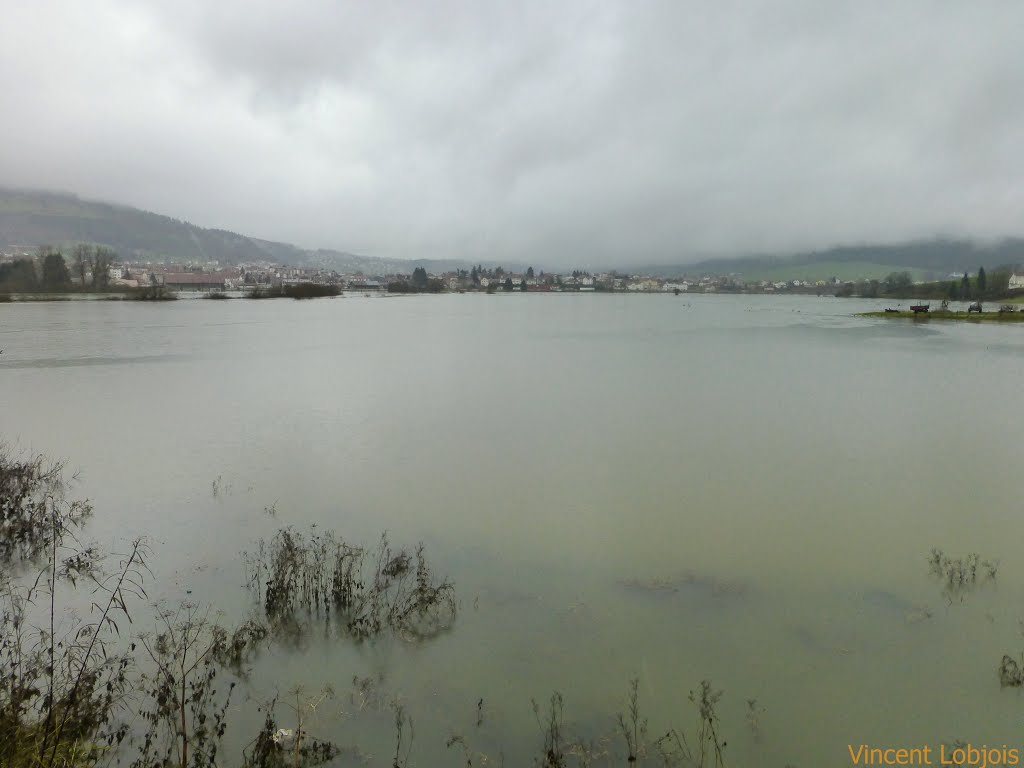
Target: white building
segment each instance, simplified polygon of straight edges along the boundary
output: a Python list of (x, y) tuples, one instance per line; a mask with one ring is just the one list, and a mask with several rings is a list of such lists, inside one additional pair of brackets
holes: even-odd
[(1012, 290), (1024, 288), (1024, 273), (1020, 274), (1014, 273), (1009, 277), (1008, 288)]

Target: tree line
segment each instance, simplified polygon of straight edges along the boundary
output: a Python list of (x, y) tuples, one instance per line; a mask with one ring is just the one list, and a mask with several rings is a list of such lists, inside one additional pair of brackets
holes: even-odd
[(863, 280), (855, 284), (848, 284), (837, 291), (837, 295), (854, 295), (867, 298), (946, 299), (956, 301), (973, 301), (996, 300), (1010, 296), (1008, 284), (1013, 270), (1008, 267), (998, 267), (989, 274), (981, 266), (973, 278), (965, 271), (962, 277), (948, 281), (938, 281), (915, 284), (909, 271), (892, 272), (882, 280)]
[(105, 291), (110, 285), (109, 269), (116, 259), (116, 253), (107, 247), (81, 244), (72, 249), (70, 264), (61, 250), (48, 246), (40, 247), (34, 258), (22, 258), (0, 264), (0, 293), (65, 292), (74, 289)]

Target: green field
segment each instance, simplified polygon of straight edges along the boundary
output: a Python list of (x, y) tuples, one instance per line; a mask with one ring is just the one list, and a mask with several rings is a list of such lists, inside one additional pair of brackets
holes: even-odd
[(914, 281), (922, 281), (937, 277), (932, 273), (922, 269), (867, 262), (837, 261), (806, 264), (784, 264), (768, 266), (740, 273), (741, 277), (746, 281), (759, 281), (764, 280), (775, 282), (793, 280), (809, 281), (828, 280), (834, 277), (842, 281), (855, 281), (863, 279), (876, 279), (881, 280), (891, 273), (905, 271), (910, 273)]

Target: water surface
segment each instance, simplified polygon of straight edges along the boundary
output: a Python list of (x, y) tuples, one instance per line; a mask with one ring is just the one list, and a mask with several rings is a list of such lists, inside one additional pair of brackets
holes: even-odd
[[(515, 757), (541, 743), (529, 702), (562, 691), (568, 720), (605, 729), (635, 675), (653, 734), (697, 721), (685, 694), (706, 677), (725, 692), (721, 714), (732, 765), (848, 765), (847, 744), (1019, 743), (1024, 701), (998, 686), (995, 670), (1003, 653), (1024, 651), (1018, 625), (1024, 578), (1015, 544), (1024, 532), (1019, 493), (1024, 417), (1018, 401), (1024, 373), (1024, 328), (856, 319), (879, 302), (800, 297), (458, 295), (309, 301), (131, 303), (71, 302), (0, 305), (0, 435), (11, 445), (65, 458), (82, 473), (79, 489), (99, 510), (90, 533), (111, 547), (136, 534), (153, 536), (155, 581), (168, 600), (191, 592), (234, 616), (247, 610), (240, 553), (282, 525), (331, 527), (351, 540), (372, 543), (385, 529), (397, 544), (425, 542), (430, 559), (456, 583), (462, 606), (456, 631), (419, 647), (388, 641), (361, 648), (316, 643), (301, 655), (278, 649), (261, 662), (259, 694), (330, 681), (346, 693), (353, 675), (382, 674), (386, 689), (403, 697), (418, 726), (414, 755), (422, 766), (440, 760), (452, 731), (472, 731), (478, 698), (488, 703), (487, 747)], [(931, 547), (1001, 558), (997, 582), (949, 605), (925, 563)], [(348, 718), (338, 736), (388, 760), (389, 726)], [(747, 698), (762, 709), (758, 738), (746, 725)]]

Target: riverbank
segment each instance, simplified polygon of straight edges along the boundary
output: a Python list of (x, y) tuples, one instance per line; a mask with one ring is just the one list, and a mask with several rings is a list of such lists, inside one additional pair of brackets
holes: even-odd
[(992, 322), (1001, 323), (1011, 323), (1024, 322), (1024, 312), (991, 312), (971, 313), (963, 311), (938, 311), (919, 313), (908, 311), (889, 312), (885, 311), (877, 311), (858, 313), (857, 317), (864, 317), (890, 319), (907, 319), (917, 321), (941, 320), (952, 321), (962, 321), (978, 323)]

